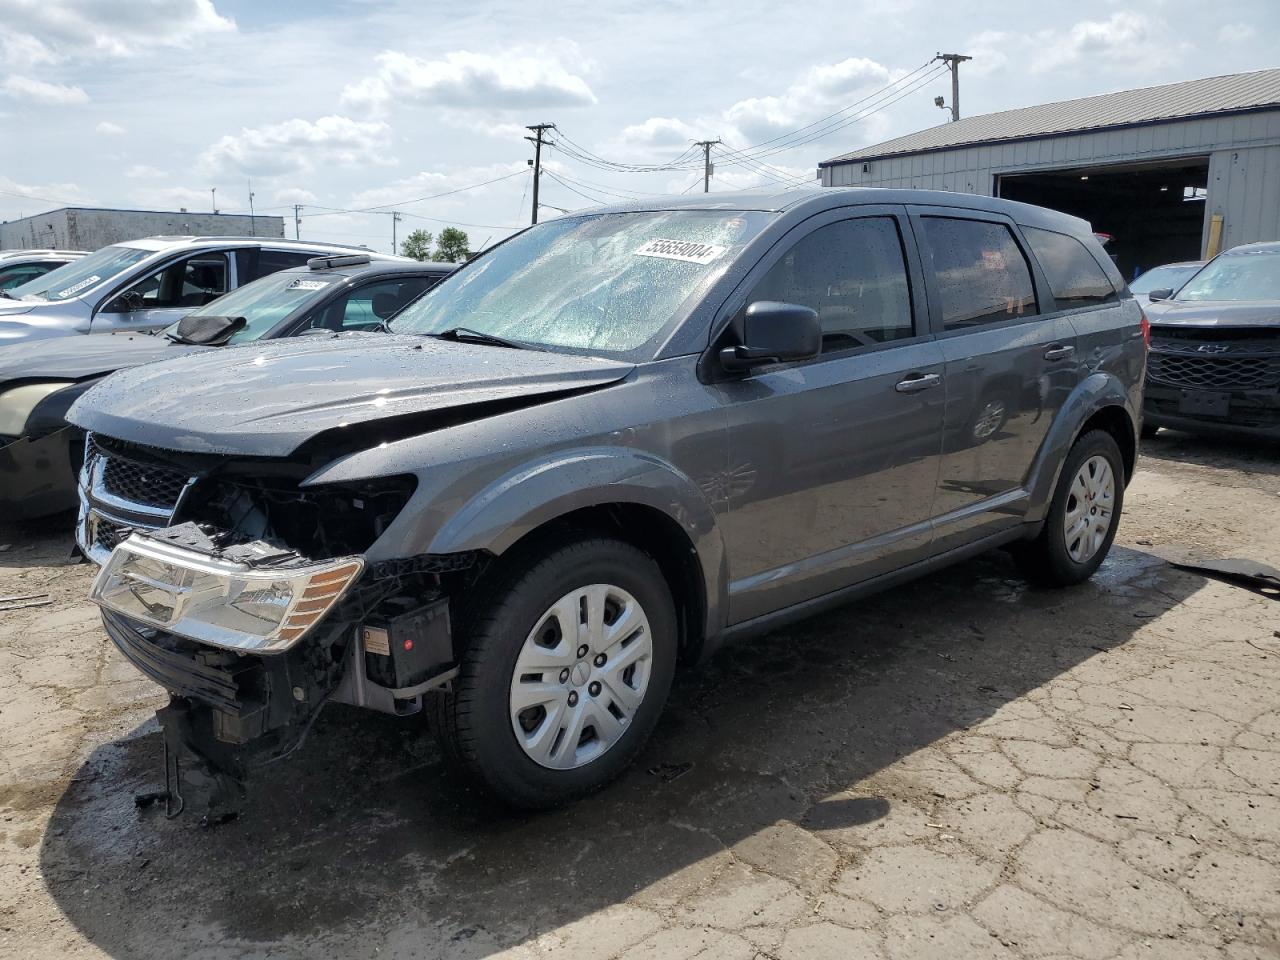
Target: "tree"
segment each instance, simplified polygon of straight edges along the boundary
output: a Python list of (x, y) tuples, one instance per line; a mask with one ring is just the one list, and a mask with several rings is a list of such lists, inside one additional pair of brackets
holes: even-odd
[(401, 255), (420, 261), (427, 261), (431, 259), (431, 248), (433, 237), (431, 233), (425, 230), (418, 229), (411, 232), (401, 244)]
[(468, 235), (463, 231), (454, 227), (446, 227), (440, 234), (437, 240), (436, 251), (432, 259), (437, 262), (450, 262), (455, 263), (465, 261), (470, 255), (468, 248), (469, 240)]

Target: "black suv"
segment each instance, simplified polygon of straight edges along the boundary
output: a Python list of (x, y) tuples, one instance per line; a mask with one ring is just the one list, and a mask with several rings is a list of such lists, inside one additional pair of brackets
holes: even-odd
[(612, 779), (635, 755), (656, 724), (675, 672), (731, 638), (765, 630), (1003, 544), (1015, 549), (1033, 576), (1066, 585), (1088, 578), (1108, 553), (1134, 464), (1146, 353), (1143, 315), (1083, 220), (997, 199), (919, 191), (831, 190), (659, 199), (546, 221), (483, 253), (395, 318), (390, 335), (352, 346), (308, 338), (158, 364), (116, 375), (78, 400), (69, 417), (92, 435), (82, 483), (82, 544), (97, 555), (105, 530), (115, 544), (92, 590), (116, 646), (174, 696), (160, 715), (170, 758), (213, 774), (216, 801), (232, 799), (247, 768), (291, 750), (325, 702), (338, 701), (403, 715), (429, 707), (446, 750), (510, 803), (537, 808), (578, 796)]
[(1149, 293), (1152, 342), (1146, 393), (1144, 436), (1151, 436), (1161, 427), (1203, 432), (1225, 432), (1280, 439), (1280, 241), (1239, 245), (1213, 258), (1174, 294), (1169, 288)]

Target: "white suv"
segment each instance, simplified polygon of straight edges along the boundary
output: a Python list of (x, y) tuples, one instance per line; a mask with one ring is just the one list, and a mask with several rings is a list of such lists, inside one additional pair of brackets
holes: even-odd
[(11, 344), (67, 335), (162, 328), (231, 289), (282, 269), (303, 265), (309, 258), (361, 252), (376, 259), (401, 260), (405, 258), (374, 254), (357, 247), (273, 238), (237, 237), (183, 237), (159, 236), (110, 245), (6, 292), (0, 300), (0, 348)]

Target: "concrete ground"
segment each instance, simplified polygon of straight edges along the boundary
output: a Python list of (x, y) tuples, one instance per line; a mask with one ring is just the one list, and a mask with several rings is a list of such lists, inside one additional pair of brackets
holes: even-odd
[(0, 613), (0, 956), (28, 958), (427, 957), (721, 958), (1245, 958), (1280, 957), (1280, 609), (1275, 600), (1169, 567), (1156, 554), (1180, 550), (1280, 564), (1280, 461), (1274, 448), (1163, 435), (1146, 447), (1113, 554), (1093, 582), (1065, 592), (1030, 589), (999, 553), (725, 652), (678, 684), (657, 735), (631, 773), (600, 795), (562, 812), (520, 817), (498, 808), (446, 769), (420, 723), (331, 708), (299, 754), (262, 775), (241, 820), (212, 830), (133, 806), (134, 793), (158, 786), (161, 747), (151, 713), (162, 699), (107, 643), (85, 595), (91, 570), (67, 564), (70, 540), (59, 527), (0, 531), (0, 597), (49, 594), (52, 604)]

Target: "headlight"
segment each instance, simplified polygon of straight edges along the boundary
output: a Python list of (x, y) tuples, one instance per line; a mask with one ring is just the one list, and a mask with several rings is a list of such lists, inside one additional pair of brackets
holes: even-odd
[(29, 416), (38, 403), (46, 397), (68, 386), (71, 382), (54, 382), (50, 383), (27, 384), (0, 392), (0, 435), (11, 436), (23, 436)]
[(354, 557), (288, 567), (257, 568), (241, 563), (223, 560), (133, 535), (115, 549), (91, 587), (90, 598), (101, 606), (172, 633), (218, 647), (261, 653), (278, 653), (290, 648), (324, 617), (365, 568), (362, 558)]

